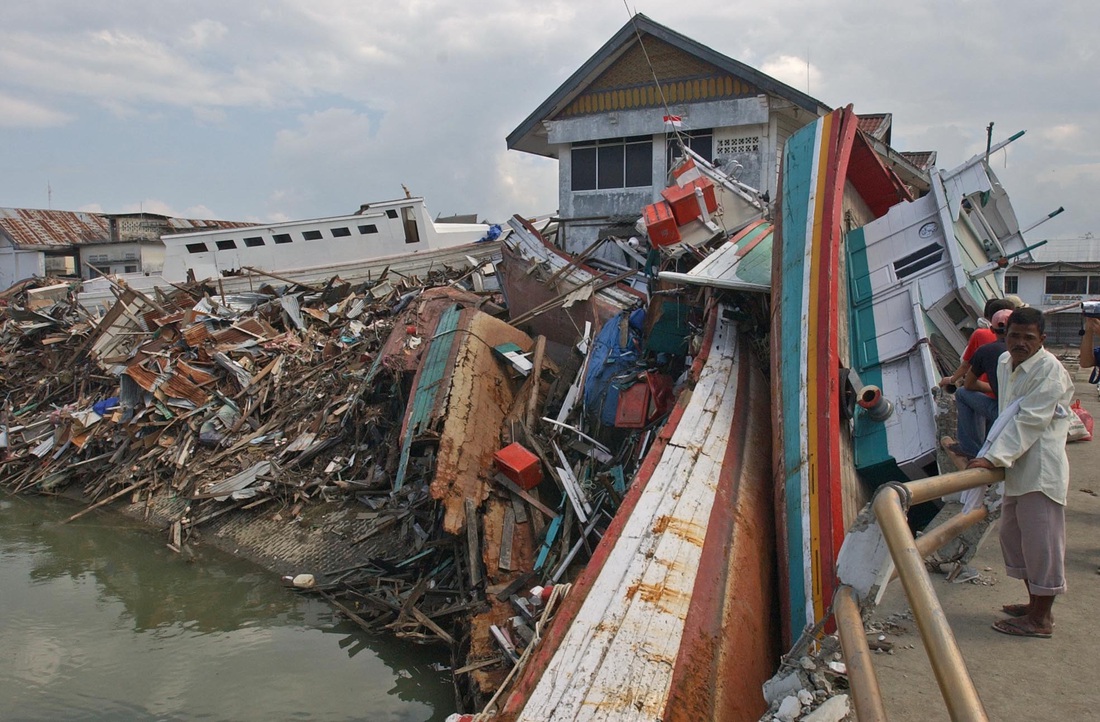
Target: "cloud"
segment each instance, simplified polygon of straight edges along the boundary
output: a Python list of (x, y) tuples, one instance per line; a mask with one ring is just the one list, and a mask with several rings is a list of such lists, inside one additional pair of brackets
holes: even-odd
[(52, 109), (37, 103), (19, 98), (0, 92), (0, 127), (15, 128), (41, 128), (62, 126), (72, 121), (73, 117), (69, 114)]
[(816, 92), (814, 88), (819, 86), (821, 81), (821, 73), (813, 64), (801, 57), (790, 55), (781, 55), (763, 63), (760, 70), (766, 74), (792, 87), (812, 95)]
[(224, 40), (229, 32), (226, 25), (215, 20), (203, 19), (188, 26), (186, 34), (181, 38), (180, 43), (183, 47), (194, 49), (203, 49), (216, 42)]

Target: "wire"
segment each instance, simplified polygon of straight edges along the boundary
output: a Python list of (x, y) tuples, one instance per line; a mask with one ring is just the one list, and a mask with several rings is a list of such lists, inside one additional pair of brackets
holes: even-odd
[[(641, 33), (636, 21), (636, 12), (632, 13), (627, 0), (623, 0), (625, 9), (630, 17), (630, 21), (634, 29), (637, 40), (650, 70), (662, 104), (666, 116), (671, 116), (672, 114), (667, 102), (667, 99), (656, 73), (655, 69), (642, 39)], [(675, 137), (677, 142), (681, 147), (685, 146), (683, 137), (679, 129), (673, 123), (672, 128), (672, 132)]]

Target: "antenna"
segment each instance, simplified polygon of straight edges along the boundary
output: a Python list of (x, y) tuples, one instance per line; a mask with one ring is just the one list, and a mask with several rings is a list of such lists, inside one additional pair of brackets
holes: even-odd
[(50, 184), (49, 179), (47, 179), (47, 196), (48, 200), (47, 207), (48, 210), (52, 210), (52, 188)]

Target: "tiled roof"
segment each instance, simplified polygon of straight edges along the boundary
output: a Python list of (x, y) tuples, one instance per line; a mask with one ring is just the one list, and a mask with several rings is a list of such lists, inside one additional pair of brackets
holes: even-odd
[(927, 171), (935, 165), (937, 158), (937, 151), (903, 151), (899, 153), (913, 165), (922, 170)]
[(858, 120), (858, 126), (860, 130), (879, 140), (885, 140), (892, 123), (892, 114), (888, 113), (876, 113), (872, 114), (857, 114)]

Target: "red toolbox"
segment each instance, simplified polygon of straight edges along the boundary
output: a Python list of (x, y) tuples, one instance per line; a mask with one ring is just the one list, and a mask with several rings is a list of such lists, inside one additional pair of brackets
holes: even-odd
[(542, 480), (542, 472), (538, 457), (519, 443), (513, 443), (494, 453), (494, 460), (499, 471), (523, 489), (529, 490), (539, 485)]
[(709, 178), (699, 178), (681, 186), (674, 186), (662, 190), (662, 197), (669, 203), (677, 226), (682, 226), (701, 215), (699, 204), (695, 196), (696, 187), (701, 190), (708, 213), (712, 213), (717, 209), (717, 205), (714, 184)]
[(680, 242), (681, 238), (671, 207), (667, 202), (661, 201), (646, 206), (643, 217), (651, 244), (655, 246), (665, 246)]

